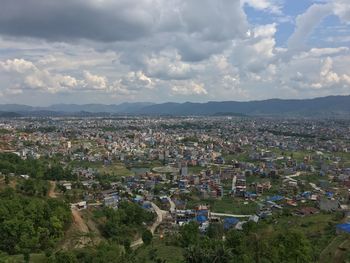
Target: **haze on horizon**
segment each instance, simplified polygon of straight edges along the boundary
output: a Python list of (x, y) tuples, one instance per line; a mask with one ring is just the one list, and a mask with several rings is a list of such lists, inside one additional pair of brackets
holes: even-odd
[(230, 100), (243, 101), (273, 98), (307, 98), (331, 95), (350, 95), (350, 0), (305, 0), (301, 1), (283, 0), (86, 0), (0, 0), (0, 103), (17, 103), (29, 105), (48, 105), (58, 103), (94, 103), (115, 104), (126, 102), (146, 101), (158, 103), (168, 101), (180, 102), (189, 101), (225, 101)]

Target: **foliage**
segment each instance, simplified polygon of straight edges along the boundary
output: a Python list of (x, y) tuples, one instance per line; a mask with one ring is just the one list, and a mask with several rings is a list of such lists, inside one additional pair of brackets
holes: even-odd
[(113, 243), (102, 243), (95, 248), (88, 248), (81, 250), (64, 251), (60, 251), (51, 256), (49, 260), (50, 263), (74, 263), (78, 262), (87, 263), (123, 263), (134, 262), (134, 255), (131, 253), (126, 253), (125, 249), (121, 246)]
[(188, 246), (197, 244), (200, 238), (198, 227), (198, 224), (195, 222), (190, 222), (182, 227), (180, 230), (180, 241), (182, 246), (184, 247), (188, 247)]
[(267, 262), (283, 262), (287, 263), (292, 262), (312, 262), (312, 251), (310, 243), (303, 233), (295, 230), (287, 230), (280, 232), (274, 233), (263, 231), (257, 227), (255, 223), (249, 223), (245, 224), (243, 231), (231, 230), (226, 234), (225, 240), (210, 237), (214, 232), (209, 232), (201, 237), (195, 224), (191, 223), (180, 229), (180, 238), (182, 246), (185, 248), (185, 261), (190, 263), (203, 262), (256, 262), (260, 263)]
[(43, 163), (38, 160), (32, 159), (23, 160), (18, 156), (16, 154), (8, 153), (0, 153), (0, 170), (3, 174), (14, 173), (18, 175), (26, 174), (34, 178), (40, 178), (43, 176), (44, 172), (44, 168)]
[(47, 169), (46, 170), (44, 174), (44, 178), (48, 180), (75, 180), (77, 179), (76, 175), (73, 175), (71, 170), (67, 169), (64, 169), (61, 165), (57, 164), (53, 164), (52, 166)]
[(53, 247), (56, 242), (63, 237), (64, 231), (71, 220), (71, 216), (69, 206), (61, 201), (52, 199), (46, 200), (33, 197), (25, 197), (16, 193), (9, 188), (0, 193), (0, 250), (10, 254), (19, 253), (25, 253), (43, 250)]
[(26, 179), (28, 180), (24, 180), (18, 183), (16, 187), (17, 191), (26, 195), (32, 196), (45, 197), (47, 194), (49, 190), (49, 184), (47, 181), (36, 179)]
[(105, 236), (115, 241), (120, 244), (128, 246), (133, 239), (136, 234), (143, 232), (144, 228), (142, 224), (152, 222), (154, 219), (154, 214), (143, 209), (137, 204), (129, 202), (121, 202), (117, 210), (109, 208), (105, 208), (102, 213), (106, 218), (106, 222), (102, 225), (102, 229)]
[(29, 158), (23, 161), (18, 155), (10, 153), (0, 153), (0, 171), (4, 174), (15, 173), (13, 174), (20, 175), (25, 174), (30, 176), (31, 178), (53, 180), (75, 180), (76, 176), (72, 174), (71, 170), (63, 168), (60, 164), (56, 163), (50, 164), (42, 160), (33, 159)]
[(152, 242), (153, 236), (152, 232), (148, 230), (145, 230), (142, 234), (142, 238), (143, 242), (145, 245), (149, 245)]

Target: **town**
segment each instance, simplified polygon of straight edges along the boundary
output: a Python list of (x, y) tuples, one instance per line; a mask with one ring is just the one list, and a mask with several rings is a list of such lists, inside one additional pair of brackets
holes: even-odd
[[(350, 213), (350, 122), (345, 120), (282, 119), (224, 116), (212, 117), (64, 117), (3, 119), (0, 125), (1, 141), (0, 187), (20, 185), (19, 189), (27, 189), (25, 181), (30, 181), (38, 171), (13, 170), (7, 165), (8, 157), (14, 155), (22, 161), (36, 161), (48, 163), (49, 171), (45, 173), (45, 179), (49, 184), (46, 195), (50, 198), (59, 198), (70, 204), (74, 222), (64, 235), (75, 233), (75, 238), (61, 247), (80, 248), (101, 242), (104, 238), (94, 215), (104, 208), (116, 210), (126, 202), (133, 203), (154, 215), (145, 226), (152, 235), (155, 243), (164, 247), (168, 238), (181, 231), (184, 226), (195, 223), (199, 233), (205, 234), (219, 228), (223, 239), (227, 231), (243, 231), (246, 225), (265, 225), (274, 229), (295, 228), (302, 230), (324, 257), (319, 261), (328, 263), (335, 254), (342, 259), (350, 249), (350, 224), (348, 220)], [(145, 241), (136, 233), (128, 239), (130, 248), (140, 250)], [(341, 247), (332, 245), (341, 243)]]

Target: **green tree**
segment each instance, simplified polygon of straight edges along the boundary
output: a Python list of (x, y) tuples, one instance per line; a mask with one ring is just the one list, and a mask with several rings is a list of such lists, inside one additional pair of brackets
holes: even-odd
[(146, 230), (142, 233), (142, 238), (143, 242), (146, 246), (150, 244), (151, 244), (153, 238), (153, 234), (150, 232), (152, 231)]
[(294, 230), (290, 230), (280, 233), (279, 232), (275, 238), (274, 246), (277, 248), (277, 251), (280, 262), (284, 262), (288, 263), (290, 262), (303, 263), (312, 262), (312, 248), (310, 243), (302, 232)]
[(188, 247), (188, 246), (197, 244), (200, 237), (199, 232), (198, 225), (197, 223), (192, 221), (193, 222), (188, 223), (181, 227), (180, 232), (180, 241), (182, 246), (184, 247)]

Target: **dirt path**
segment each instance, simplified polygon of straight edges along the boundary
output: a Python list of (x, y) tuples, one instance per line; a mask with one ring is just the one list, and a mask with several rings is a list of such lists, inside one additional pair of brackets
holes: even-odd
[(79, 231), (83, 233), (89, 233), (89, 229), (82, 217), (81, 218), (80, 212), (75, 209), (71, 209), (73, 217), (73, 222), (76, 226)]
[(85, 247), (90, 244), (92, 244), (92, 240), (89, 234), (89, 229), (83, 218), (81, 216), (80, 212), (77, 210), (72, 208), (71, 210), (73, 218), (73, 222), (70, 227), (66, 234), (65, 240), (62, 246), (63, 249), (81, 248)]
[[(168, 212), (160, 209), (156, 204), (152, 203), (151, 203), (153, 208), (157, 215), (156, 221), (149, 227), (149, 231), (150, 230), (153, 235), (156, 229), (162, 222), (164, 217)], [(134, 248), (139, 246), (143, 244), (143, 242), (142, 238), (140, 238), (132, 242), (130, 247)]]
[(56, 181), (50, 181), (50, 185), (51, 185), (48, 195), (50, 198), (57, 198), (57, 193), (55, 192), (56, 186)]

